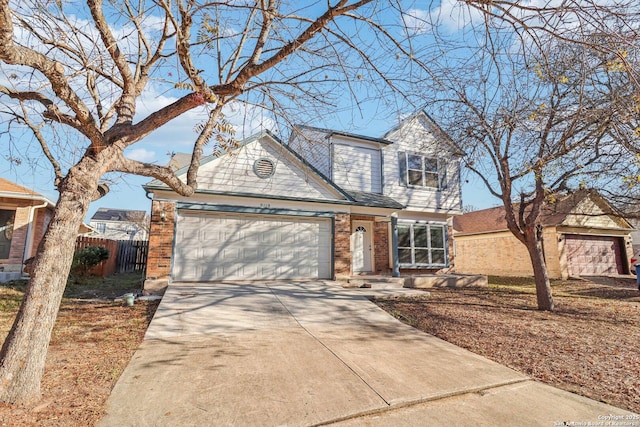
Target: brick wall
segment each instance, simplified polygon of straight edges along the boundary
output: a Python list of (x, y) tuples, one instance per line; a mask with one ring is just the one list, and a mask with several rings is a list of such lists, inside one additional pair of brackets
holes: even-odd
[[(533, 272), (528, 252), (525, 246), (509, 232), (501, 232), (477, 236), (458, 236), (455, 240), (456, 251), (455, 260), (455, 272), (462, 273), (511, 276), (532, 276)], [(549, 266), (548, 272), (551, 278), (560, 278), (557, 254), (557, 240), (545, 230), (545, 257)]]
[(52, 216), (52, 211), (49, 209), (37, 209), (36, 212), (35, 219), (34, 217), (33, 240), (31, 250), (31, 256), (35, 256), (38, 247), (51, 220)]
[[(146, 274), (146, 279), (164, 279), (168, 280), (170, 273), (173, 238), (175, 219), (175, 204), (170, 202), (157, 201), (153, 201), (151, 214), (150, 225), (149, 250), (148, 254)], [(166, 217), (162, 218), (161, 213)]]
[(7, 271), (21, 271), (22, 267), (24, 252), (28, 230), (29, 221), (30, 207), (17, 207), (15, 213), (9, 258), (3, 262), (4, 270)]
[(351, 224), (351, 216), (348, 214), (336, 214), (335, 217), (334, 242), (335, 246), (334, 260), (335, 276), (347, 276), (351, 274), (351, 250), (350, 246)]
[(374, 263), (375, 261), (374, 271), (380, 273), (389, 273), (391, 269), (389, 265), (389, 227), (387, 222), (374, 222)]

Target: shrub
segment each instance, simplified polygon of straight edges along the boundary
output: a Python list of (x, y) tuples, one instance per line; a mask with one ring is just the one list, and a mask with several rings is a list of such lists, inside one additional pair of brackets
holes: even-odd
[(71, 271), (73, 275), (85, 276), (88, 274), (89, 270), (97, 265), (101, 262), (109, 258), (109, 252), (106, 248), (99, 246), (89, 246), (76, 251), (74, 255)]

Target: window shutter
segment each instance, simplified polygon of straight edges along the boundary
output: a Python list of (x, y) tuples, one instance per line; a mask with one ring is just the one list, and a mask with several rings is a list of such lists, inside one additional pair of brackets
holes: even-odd
[(398, 167), (400, 178), (400, 184), (403, 186), (407, 187), (407, 162), (406, 153), (404, 152), (398, 152)]
[(439, 190), (446, 190), (447, 188), (447, 162), (443, 160), (439, 160), (438, 163), (439, 186)]

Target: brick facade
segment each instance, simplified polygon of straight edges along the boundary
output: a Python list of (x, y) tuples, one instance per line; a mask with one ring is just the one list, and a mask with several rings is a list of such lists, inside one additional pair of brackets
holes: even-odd
[(29, 207), (17, 207), (15, 212), (9, 258), (5, 261), (4, 270), (7, 271), (21, 271), (29, 225), (29, 216), (31, 208)]
[(175, 223), (175, 204), (171, 202), (153, 201), (151, 214), (150, 225), (149, 250), (148, 254), (146, 274), (146, 280), (168, 280), (170, 275), (171, 261)]
[(33, 206), (18, 206), (15, 210), (9, 258), (0, 260), (0, 266), (4, 271), (11, 272), (18, 272), (22, 271), (24, 258), (26, 256), (31, 257), (35, 255), (38, 246), (45, 232), (51, 217), (51, 210), (47, 209), (39, 208), (35, 210), (31, 226), (31, 246), (29, 251), (26, 247), (30, 224), (29, 221)]
[(389, 223), (385, 222), (374, 222), (374, 272), (388, 274), (391, 270), (389, 264)]
[(351, 214), (336, 214), (334, 221), (334, 263), (335, 275), (338, 277), (351, 275), (351, 260), (352, 260), (350, 244), (351, 228)]
[(52, 212), (47, 209), (38, 209), (35, 216), (34, 220), (33, 229), (33, 238), (31, 250), (30, 252), (31, 256), (35, 256), (38, 247), (47, 229), (52, 217)]

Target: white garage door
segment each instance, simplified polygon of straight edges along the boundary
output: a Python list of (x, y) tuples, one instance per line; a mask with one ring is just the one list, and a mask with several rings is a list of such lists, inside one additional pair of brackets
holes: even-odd
[(257, 280), (272, 279), (330, 278), (331, 270), (331, 226), (330, 219), (320, 218), (273, 216), (223, 213), (210, 213), (179, 211), (176, 233), (175, 257), (173, 267), (173, 281)]

